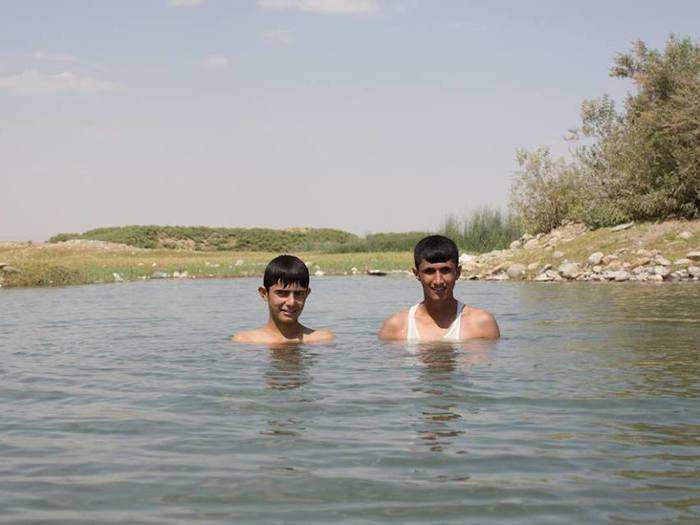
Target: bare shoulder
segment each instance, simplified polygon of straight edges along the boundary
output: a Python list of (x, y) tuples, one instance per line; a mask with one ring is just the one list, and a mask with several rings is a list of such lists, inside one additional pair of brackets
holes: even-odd
[(394, 314), (385, 320), (378, 334), (379, 338), (383, 340), (394, 340), (405, 339), (407, 334), (407, 325), (408, 309), (405, 309)]
[(465, 307), (462, 313), (461, 318), (462, 322), (466, 325), (465, 327), (468, 331), (467, 338), (477, 338), (498, 339), (500, 336), (500, 331), (495, 317), (488, 311), (483, 309), (472, 307)]
[(322, 329), (318, 330), (312, 330), (304, 335), (304, 342), (313, 343), (319, 343), (332, 341), (335, 337), (332, 331), (327, 329)]
[(260, 331), (262, 330), (252, 330), (248, 331), (244, 331), (236, 332), (231, 338), (233, 341), (245, 343), (251, 343), (260, 342), (265, 338), (265, 334)]

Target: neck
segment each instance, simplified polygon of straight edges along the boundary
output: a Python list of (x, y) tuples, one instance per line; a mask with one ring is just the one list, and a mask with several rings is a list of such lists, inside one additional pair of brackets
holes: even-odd
[(279, 335), (285, 339), (300, 339), (303, 333), (303, 326), (297, 321), (293, 323), (280, 323), (270, 317), (267, 324), (267, 329), (270, 331)]
[(452, 296), (451, 296), (439, 301), (433, 301), (425, 297), (423, 303), (428, 314), (434, 319), (443, 317), (447, 315), (453, 315), (457, 305), (457, 300)]

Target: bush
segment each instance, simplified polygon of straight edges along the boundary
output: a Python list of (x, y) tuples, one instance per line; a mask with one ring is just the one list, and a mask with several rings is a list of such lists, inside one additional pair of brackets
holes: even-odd
[(687, 38), (680, 39), (671, 35), (663, 53), (648, 49), (642, 41), (636, 43), (632, 52), (618, 55), (611, 70), (611, 76), (632, 79), (635, 89), (626, 99), (623, 113), (618, 113), (609, 97), (584, 101), (581, 108), (582, 126), (574, 134), (580, 144), (573, 152), (572, 162), (552, 161), (546, 149), (518, 153), (519, 168), (511, 190), (511, 207), (522, 216), (524, 227), (532, 233), (549, 230), (567, 219), (583, 221), (594, 227), (610, 225), (631, 220), (657, 220), (671, 216), (691, 219), (700, 217), (700, 78), (700, 45)]

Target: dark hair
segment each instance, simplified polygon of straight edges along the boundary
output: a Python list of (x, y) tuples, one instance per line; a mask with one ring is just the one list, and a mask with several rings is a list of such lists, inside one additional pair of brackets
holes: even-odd
[(414, 258), (415, 268), (417, 268), (422, 260), (432, 263), (454, 261), (456, 265), (459, 265), (459, 255), (457, 245), (450, 239), (441, 235), (431, 235), (420, 240), (416, 245), (414, 249)]
[(290, 255), (280, 255), (269, 262), (265, 270), (263, 282), (265, 288), (269, 290), (271, 286), (281, 282), (284, 287), (295, 284), (305, 288), (309, 287), (309, 272), (307, 266), (297, 257)]

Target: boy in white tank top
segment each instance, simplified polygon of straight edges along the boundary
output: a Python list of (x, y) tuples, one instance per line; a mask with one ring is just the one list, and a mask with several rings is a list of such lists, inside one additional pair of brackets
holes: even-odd
[(458, 341), (475, 338), (496, 339), (500, 337), (499, 328), (492, 314), (485, 310), (468, 306), (456, 300), (452, 292), (461, 272), (458, 260), (458, 251), (454, 242), (448, 238), (440, 235), (431, 235), (419, 241), (414, 250), (414, 274), (423, 287), (423, 301), (388, 318), (384, 323), (378, 335), (383, 340), (432, 341)]

